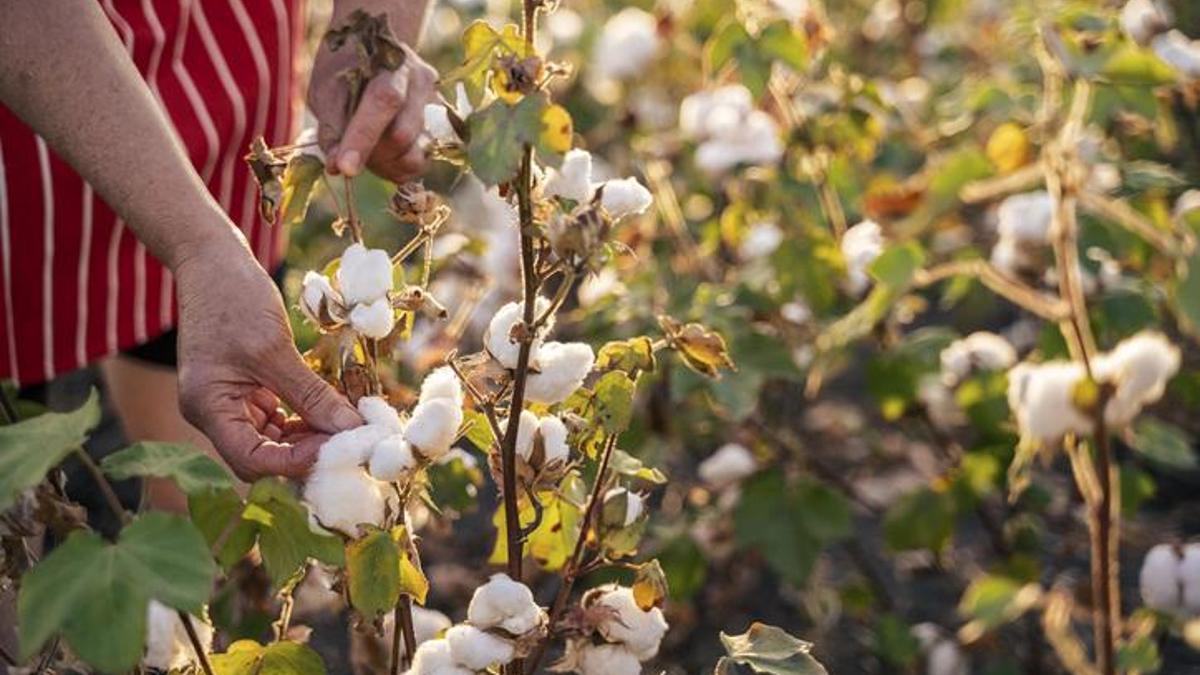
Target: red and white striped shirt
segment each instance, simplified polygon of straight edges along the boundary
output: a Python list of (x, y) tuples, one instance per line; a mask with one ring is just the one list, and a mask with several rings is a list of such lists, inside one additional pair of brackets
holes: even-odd
[[(0, 379), (14, 379), (23, 385), (41, 382), (155, 338), (172, 327), (176, 317), (173, 282), (165, 270), (80, 177), (10, 111), (0, 105)], [(262, 134), (270, 145), (286, 144), (293, 136), (296, 105), (295, 61), (302, 45), (302, 0), (100, 0), (111, 24), (174, 126), (192, 162), (214, 196), (247, 237), (260, 262), (270, 271), (281, 261), (279, 230), (268, 226), (258, 214), (256, 188), (243, 158), (252, 139)]]

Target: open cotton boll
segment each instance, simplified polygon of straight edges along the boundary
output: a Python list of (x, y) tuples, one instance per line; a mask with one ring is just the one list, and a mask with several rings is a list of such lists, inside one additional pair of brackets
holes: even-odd
[(368, 466), (368, 473), (377, 480), (390, 482), (399, 480), (417, 466), (417, 462), (407, 441), (399, 434), (395, 434), (380, 441), (373, 447)]
[(451, 122), (448, 108), (440, 103), (429, 103), (424, 108), (424, 130), (434, 141), (442, 145), (456, 145), (462, 143)]
[(767, 256), (774, 252), (782, 242), (784, 237), (783, 231), (773, 222), (759, 222), (751, 226), (738, 247), (739, 256), (746, 260), (756, 260)]
[(614, 220), (630, 215), (642, 214), (653, 202), (653, 197), (649, 190), (634, 177), (609, 180), (602, 184), (600, 201), (602, 206)]
[(477, 671), (509, 663), (515, 656), (514, 644), (508, 641), (470, 625), (462, 624), (451, 627), (445, 634), (445, 638), (449, 645), (453, 659), (457, 663)]
[(463, 418), (462, 409), (450, 399), (435, 399), (417, 405), (413, 410), (412, 415), (405, 429), (404, 438), (427, 459), (433, 461), (446, 453), (454, 441)]
[[(147, 609), (146, 647), (142, 662), (144, 666), (164, 671), (183, 668), (197, 661), (194, 651), (184, 626), (176, 610), (170, 608), (155, 600), (151, 600)], [(210, 624), (192, 615), (191, 623), (205, 652), (212, 651), (213, 629)]]
[(312, 271), (307, 271), (304, 276), (302, 284), (302, 291), (299, 306), (305, 316), (313, 322), (319, 325), (324, 323), (322, 307), (335, 302), (340, 302), (340, 297), (326, 276)]
[(623, 498), (625, 505), (625, 510), (623, 515), (618, 511), (615, 518), (616, 524), (625, 527), (632, 525), (641, 515), (644, 509), (644, 501), (641, 495), (631, 492), (625, 488), (611, 488), (603, 497), (606, 517), (609, 512), (608, 505)]
[(454, 659), (448, 641), (444, 639), (433, 639), (419, 645), (414, 654), (412, 664), (406, 675), (475, 675), (475, 670), (459, 665)]
[(1200, 41), (1190, 39), (1178, 30), (1172, 30), (1154, 38), (1151, 44), (1152, 49), (1159, 58), (1174, 68), (1187, 79), (1193, 79), (1200, 78)]
[(776, 163), (782, 155), (783, 146), (779, 139), (777, 126), (772, 118), (764, 112), (755, 110), (731, 128), (729, 132), (712, 138), (704, 142), (697, 148), (695, 159), (697, 166), (709, 174), (722, 174), (738, 165), (764, 166)]
[(1003, 370), (1012, 366), (1017, 360), (1015, 349), (1002, 337), (991, 332), (979, 331), (951, 343), (939, 354), (943, 375), (951, 382), (958, 382), (976, 369), (987, 370)]
[(523, 584), (512, 580), (507, 574), (497, 573), (485, 584), (476, 589), (468, 607), (468, 620), (475, 626), (482, 629), (499, 627), (514, 635), (524, 635), (538, 626), (543, 620), (543, 610), (537, 605), (529, 588)]
[(743, 445), (736, 443), (727, 443), (702, 462), (698, 468), (698, 474), (705, 483), (716, 489), (722, 489), (734, 484), (751, 475), (757, 471), (757, 462), (749, 450)]
[(970, 675), (970, 665), (965, 654), (956, 642), (949, 639), (943, 639), (935, 644), (928, 651), (926, 655), (926, 675)]
[(1145, 556), (1139, 575), (1140, 594), (1144, 605), (1150, 608), (1165, 612), (1176, 612), (1181, 605), (1180, 568), (1181, 558), (1171, 544), (1159, 544), (1150, 549)]
[(544, 456), (544, 465), (549, 465), (559, 462), (565, 462), (569, 456), (569, 447), (567, 441), (569, 433), (567, 427), (558, 416), (545, 416), (540, 419), (538, 425), (538, 431), (542, 440)]
[(847, 268), (846, 287), (851, 294), (860, 295), (870, 286), (871, 280), (866, 270), (883, 251), (884, 240), (881, 228), (875, 221), (865, 220), (846, 230), (841, 241), (840, 248)]
[(389, 300), (384, 296), (372, 302), (359, 304), (353, 307), (349, 316), (351, 327), (358, 333), (366, 337), (376, 339), (383, 339), (391, 333), (395, 322), (394, 313)]
[(1052, 217), (1053, 203), (1049, 194), (1045, 189), (1010, 196), (1004, 199), (997, 208), (997, 233), (1001, 239), (1011, 239), (1018, 242), (1047, 243)]
[(526, 385), (526, 398), (531, 402), (552, 405), (564, 400), (580, 387), (594, 365), (595, 355), (590, 346), (584, 343), (569, 343), (547, 342), (540, 347), (536, 360), (537, 371), (529, 375)]
[[(516, 454), (528, 462), (530, 459), (539, 422), (537, 415), (529, 410), (523, 410), (519, 418), (516, 442)], [(500, 422), (500, 427), (507, 431), (510, 419), (505, 419)]]
[(422, 403), (437, 399), (445, 399), (453, 402), (455, 406), (462, 407), (464, 394), (462, 386), (453, 369), (448, 366), (442, 366), (428, 373), (422, 382), (418, 402)]
[(649, 611), (643, 611), (637, 604), (630, 587), (612, 586), (598, 597), (596, 602), (614, 610), (615, 615), (600, 623), (598, 629), (605, 639), (611, 642), (623, 643), (639, 660), (644, 661), (654, 657), (657, 653), (662, 639), (669, 627), (660, 608), (654, 607)]
[(367, 461), (374, 446), (392, 432), (384, 425), (368, 424), (334, 434), (320, 447), (317, 460), (314, 466), (314, 472), (337, 468), (355, 467)]
[(1119, 17), (1122, 30), (1127, 34), (1129, 38), (1138, 44), (1144, 46), (1156, 35), (1169, 28), (1172, 23), (1168, 9), (1155, 0), (1129, 0), (1123, 7)]
[(581, 648), (576, 658), (576, 672), (582, 675), (641, 675), (641, 665), (636, 656), (622, 646), (613, 644), (595, 645), (587, 644)]
[(741, 85), (728, 85), (688, 95), (680, 104), (679, 125), (683, 136), (695, 139), (701, 139), (713, 134), (716, 130), (725, 128), (723, 120), (731, 118), (739, 119), (753, 111), (753, 98), (749, 90)]
[(385, 296), (392, 286), (392, 267), (390, 258), (387, 252), (381, 249), (367, 249), (362, 243), (355, 243), (348, 247), (343, 254), (337, 273), (338, 284), (342, 295), (347, 304), (369, 303)]
[(608, 18), (594, 46), (592, 63), (593, 71), (600, 77), (615, 79), (625, 79), (641, 74), (659, 50), (660, 42), (657, 30), (657, 19), (651, 14), (639, 8), (628, 7)]
[(358, 466), (313, 470), (304, 487), (303, 498), (308, 503), (311, 513), (324, 527), (338, 530), (350, 535), (355, 534), (360, 523), (379, 525), (384, 520), (387, 498), (383, 488), (386, 484), (374, 479)]
[[(414, 604), (411, 608), (415, 642), (418, 647), (425, 642), (433, 640), (452, 626), (452, 622), (444, 613)], [(383, 616), (383, 644), (391, 645), (394, 633), (394, 615), (391, 611)], [(401, 649), (405, 648), (402, 640)]]
[(917, 390), (917, 398), (923, 405), (933, 425), (940, 430), (947, 431), (966, 423), (966, 416), (956, 402), (954, 391), (949, 388), (939, 375), (928, 374), (919, 380)]
[(1158, 400), (1162, 395), (1168, 382), (1179, 370), (1181, 359), (1180, 350), (1160, 333), (1144, 331), (1122, 341), (1111, 351), (1097, 357), (1094, 368), (1097, 379), (1114, 383), (1116, 389), (1105, 410), (1106, 423), (1115, 427), (1123, 426), (1131, 422), (1145, 405)]
[(1178, 568), (1179, 579), (1182, 590), (1182, 608), (1192, 616), (1200, 614), (1200, 544), (1187, 544), (1183, 549), (1183, 555)]
[[(492, 318), (484, 335), (484, 346), (488, 353), (505, 368), (514, 369), (517, 365), (519, 353), (519, 344), (510, 338), (513, 327), (523, 320), (523, 302), (511, 302), (502, 306)], [(536, 357), (541, 339), (550, 331), (553, 325), (553, 317), (551, 317), (536, 336), (531, 349), (531, 361)], [(546, 311), (550, 305), (550, 301), (540, 295), (535, 302), (535, 319)]]
[(1008, 403), (1013, 411), (1022, 437), (1046, 444), (1055, 443), (1068, 433), (1089, 433), (1093, 427), (1092, 421), (1074, 406), (1072, 398), (1074, 388), (1085, 375), (1082, 366), (1076, 363), (1059, 361), (1040, 364), (1022, 363), (1010, 370), (1008, 376)]
[(357, 408), (368, 425), (378, 425), (392, 432), (400, 432), (404, 428), (397, 411), (381, 396), (365, 396), (358, 399)]
[(546, 195), (582, 202), (589, 201), (594, 191), (594, 186), (592, 182), (592, 157), (590, 153), (581, 149), (572, 149), (566, 153), (559, 169), (550, 168), (543, 190)]

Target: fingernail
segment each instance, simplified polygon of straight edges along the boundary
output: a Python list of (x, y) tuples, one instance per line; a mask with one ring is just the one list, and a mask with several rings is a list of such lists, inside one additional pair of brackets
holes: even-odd
[(361, 156), (359, 152), (355, 150), (348, 150), (341, 154), (338, 160), (338, 168), (342, 173), (349, 176), (355, 176), (360, 172), (361, 166)]
[(334, 413), (331, 422), (337, 431), (343, 431), (363, 425), (363, 419), (354, 408), (343, 406), (337, 409)]

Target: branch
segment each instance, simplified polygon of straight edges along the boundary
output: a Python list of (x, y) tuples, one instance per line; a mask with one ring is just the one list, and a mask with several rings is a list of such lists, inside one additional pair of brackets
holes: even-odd
[(984, 260), (977, 259), (964, 261), (953, 261), (922, 270), (918, 270), (914, 276), (914, 284), (918, 287), (926, 287), (951, 277), (962, 276), (975, 277), (988, 288), (1017, 305), (1048, 321), (1059, 322), (1067, 316), (1069, 310), (1065, 303), (1059, 299), (1036, 290), (1009, 276)]
[(1125, 201), (1112, 198), (1083, 189), (1078, 195), (1079, 206), (1087, 212), (1115, 223), (1143, 239), (1164, 255), (1172, 257), (1181, 257), (1186, 254), (1185, 247), (1171, 236), (1158, 228), (1147, 218), (1135, 210)]

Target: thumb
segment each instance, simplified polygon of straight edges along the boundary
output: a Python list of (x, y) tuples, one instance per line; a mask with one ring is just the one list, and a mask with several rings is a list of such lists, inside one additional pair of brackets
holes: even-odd
[(344, 396), (308, 368), (295, 350), (291, 349), (283, 359), (269, 370), (271, 374), (265, 384), (314, 430), (331, 434), (359, 426), (363, 423), (362, 417)]

